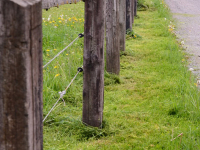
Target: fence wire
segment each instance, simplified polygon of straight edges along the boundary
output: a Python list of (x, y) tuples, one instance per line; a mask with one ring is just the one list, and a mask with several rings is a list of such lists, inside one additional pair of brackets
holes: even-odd
[(83, 34), (85, 34), (83, 33), (81, 34), (79, 34), (77, 38), (76, 38), (67, 46), (56, 55), (46, 64), (43, 66), (43, 69), (46, 67), (54, 60), (62, 53), (66, 50), (78, 39), (84, 36)]
[(63, 96), (67, 93), (66, 92), (76, 78), (79, 73), (83, 71), (82, 67), (83, 68), (83, 66), (78, 68), (78, 70), (76, 74), (67, 87), (66, 87), (64, 91), (61, 91), (59, 92), (60, 96), (59, 98), (48, 113), (43, 120), (43, 122), (46, 120), (49, 115), (53, 110), (57, 104), (60, 100), (61, 98), (64, 102)]

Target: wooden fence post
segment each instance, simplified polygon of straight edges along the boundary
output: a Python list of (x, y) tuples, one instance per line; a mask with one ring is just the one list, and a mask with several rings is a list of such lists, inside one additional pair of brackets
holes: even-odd
[(131, 5), (131, 13), (132, 25), (134, 22), (134, 18), (135, 14), (134, 16), (135, 4), (135, 0), (132, 0)]
[(82, 120), (85, 124), (96, 127), (100, 127), (102, 124), (103, 115), (104, 93), (104, 38), (105, 16), (105, 1), (103, 0), (85, 0), (85, 24), (84, 35), (85, 33), (84, 40), (84, 55), (83, 68), (84, 72), (83, 79), (83, 115)]
[(43, 150), (42, 129), (42, 65), (42, 9), (41, 0), (1, 0), (0, 3), (0, 150)]
[(134, 16), (137, 16), (137, 1), (139, 0), (135, 0), (134, 11)]
[(123, 0), (119, 0), (119, 24), (120, 40), (120, 49), (121, 51), (125, 51), (125, 43), (126, 39), (125, 41), (126, 35), (126, 22), (125, 24), (126, 20), (126, 2)]
[(106, 7), (106, 68), (107, 72), (111, 73), (116, 74), (118, 75), (120, 71), (120, 40), (119, 15), (119, 0), (107, 0)]
[(132, 0), (126, 0), (126, 32), (128, 30), (132, 30), (132, 12), (131, 9), (132, 11), (131, 5), (132, 7)]

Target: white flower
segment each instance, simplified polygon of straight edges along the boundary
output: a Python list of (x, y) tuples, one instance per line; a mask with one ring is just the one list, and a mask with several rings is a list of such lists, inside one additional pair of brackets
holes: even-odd
[(194, 71), (194, 69), (193, 68), (189, 68), (189, 71)]
[(49, 14), (48, 20), (49, 22), (51, 18), (51, 14), (50, 16)]

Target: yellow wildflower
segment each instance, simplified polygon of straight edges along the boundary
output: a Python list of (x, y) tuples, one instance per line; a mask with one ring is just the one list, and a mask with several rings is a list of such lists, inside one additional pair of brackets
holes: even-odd
[(49, 54), (46, 55), (49, 56)]
[(68, 55), (67, 53), (66, 55)]
[(56, 51), (58, 49), (53, 49)]
[(59, 21), (60, 24), (62, 21)]
[(54, 66), (55, 69), (59, 67), (58, 66)]
[(56, 74), (55, 77), (61, 76), (60, 75), (60, 74)]
[(46, 51), (50, 51), (48, 48)]

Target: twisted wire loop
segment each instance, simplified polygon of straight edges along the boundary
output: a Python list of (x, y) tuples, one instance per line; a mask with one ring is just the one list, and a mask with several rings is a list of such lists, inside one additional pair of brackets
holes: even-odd
[(69, 84), (65, 89), (64, 91), (60, 91), (59, 93), (60, 97), (59, 98), (56, 102), (48, 113), (43, 120), (43, 123), (49, 115), (53, 110), (57, 104), (60, 100), (61, 98), (64, 102), (63, 97), (66, 93), (66, 92), (70, 86), (76, 78), (80, 71), (81, 72), (84, 70), (82, 69), (83, 67), (84, 66), (80, 67), (79, 66), (78, 70), (76, 74)]
[(67, 46), (56, 55), (46, 64), (42, 67), (44, 68), (46, 67), (54, 60), (62, 53), (67, 49), (78, 39), (84, 37), (84, 33), (80, 33), (77, 38), (76, 38)]

